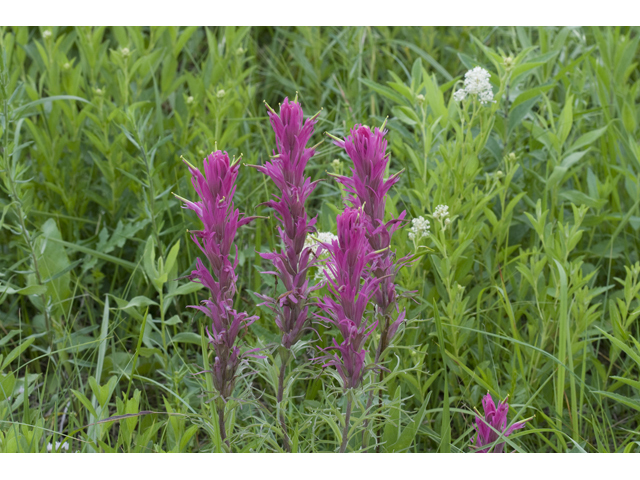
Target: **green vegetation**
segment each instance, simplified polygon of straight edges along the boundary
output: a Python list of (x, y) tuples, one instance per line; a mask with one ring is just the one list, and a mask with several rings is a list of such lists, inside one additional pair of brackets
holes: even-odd
[[(405, 300), (408, 320), (381, 361), (390, 371), (380, 385), (372, 374), (366, 388), (384, 388), (383, 401), (365, 412), (367, 393), (355, 394), (347, 451), (358, 451), (365, 435), (370, 451), (467, 452), (474, 433), (474, 412), (487, 392), (510, 401), (509, 422), (536, 417), (507, 439), (507, 452), (637, 452), (640, 448), (640, 258), (639, 29), (631, 28), (13, 28), (1, 28), (0, 301), (0, 452), (39, 451), (68, 441), (69, 451), (223, 451), (208, 375), (194, 375), (209, 363), (202, 315), (186, 307), (198, 303), (200, 286), (186, 280), (199, 254), (186, 230), (200, 228), (194, 214), (182, 208), (171, 192), (192, 200), (195, 196), (182, 156), (196, 166), (216, 145), (252, 165), (265, 162), (275, 145), (262, 100), (275, 107), (286, 96), (298, 96), (308, 115), (322, 109), (312, 144), (322, 141), (325, 131), (342, 139), (356, 122), (379, 127), (387, 118), (391, 173), (405, 169), (387, 201), (387, 213), (431, 220), (431, 234), (414, 242), (409, 238), (410, 224), (395, 234), (392, 246), (399, 258), (415, 251), (421, 258), (397, 277), (401, 288), (415, 293), (413, 302)], [(273, 184), (253, 168), (241, 167), (235, 201), (243, 213), (268, 216), (240, 229), (237, 308), (261, 316), (244, 336), (249, 346), (264, 348), (265, 360), (252, 359), (237, 385), (226, 423), (232, 451), (282, 451), (282, 434), (275, 402), (279, 370), (275, 348), (279, 339), (270, 311), (256, 307), (255, 291), (270, 294), (277, 288), (257, 252), (273, 251), (278, 242), (272, 211), (258, 205), (275, 193)], [(315, 345), (328, 346), (329, 331), (320, 325), (317, 334), (305, 336), (287, 373), (283, 407), (294, 452), (336, 451), (342, 439), (345, 402), (336, 380), (310, 361)], [(335, 232), (335, 218), (342, 208), (341, 191), (327, 173), (348, 172), (349, 158), (326, 140), (308, 166), (312, 179), (324, 179), (307, 204), (309, 214), (318, 214), (318, 230)], [(472, 98), (453, 100), (467, 70), (479, 65), (490, 71), (495, 102), (484, 106)], [(449, 225), (432, 216), (437, 205), (449, 206)]]

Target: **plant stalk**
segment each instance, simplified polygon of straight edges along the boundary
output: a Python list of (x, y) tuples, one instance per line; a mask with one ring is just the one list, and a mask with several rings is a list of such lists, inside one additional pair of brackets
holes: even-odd
[(278, 384), (277, 400), (279, 415), (279, 419), (283, 433), (283, 447), (287, 452), (291, 453), (291, 447), (286, 424), (285, 417), (281, 404), (283, 399), (284, 384), (286, 369), (290, 356), (287, 349), (286, 353), (281, 353), (281, 359), (282, 363), (280, 369)]
[(345, 417), (345, 422), (342, 435), (342, 440), (340, 449), (338, 453), (345, 453), (348, 439), (348, 435), (350, 423), (350, 419), (352, 406), (352, 399), (349, 393), (347, 401), (347, 407)]

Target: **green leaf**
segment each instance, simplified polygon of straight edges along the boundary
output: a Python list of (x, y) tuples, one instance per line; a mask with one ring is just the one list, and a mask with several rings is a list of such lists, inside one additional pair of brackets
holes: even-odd
[(634, 400), (630, 398), (617, 394), (609, 392), (603, 391), (594, 391), (593, 393), (608, 397), (633, 409), (640, 411), (640, 401)]
[(15, 294), (26, 295), (40, 295), (44, 294), (47, 290), (46, 286), (34, 284), (30, 286), (17, 289), (7, 285), (0, 286), (0, 293), (5, 293), (11, 295)]
[(71, 389), (72, 392), (76, 397), (89, 412), (93, 418), (97, 419), (98, 416), (95, 410), (86, 396), (82, 393), (78, 391)]
[(399, 439), (392, 445), (388, 447), (389, 451), (398, 452), (406, 451), (411, 445), (415, 439), (418, 430), (421, 425), (426, 413), (426, 409), (430, 398), (431, 393), (430, 391), (416, 415), (411, 417), (410, 423), (406, 426), (400, 435)]
[(180, 250), (180, 241), (179, 239), (171, 249), (169, 253), (165, 264), (163, 273), (167, 273), (171, 271), (174, 266), (175, 262)]
[(599, 138), (607, 130), (608, 126), (606, 126), (599, 129), (592, 131), (581, 136), (574, 142), (568, 151), (571, 152), (585, 147), (589, 145)]
[(79, 251), (86, 254), (94, 256), (98, 258), (121, 266), (129, 270), (135, 270), (136, 264), (132, 262), (115, 257), (95, 250), (90, 248), (68, 242), (59, 239), (53, 238), (49, 238), (50, 241), (57, 243), (64, 246), (64, 247)]
[(13, 391), (16, 381), (15, 377), (13, 373), (9, 373), (5, 375), (0, 373), (0, 402), (3, 401), (12, 396)]
[(195, 333), (191, 332), (181, 332), (176, 335), (172, 338), (172, 343), (188, 343), (200, 346), (201, 344), (201, 337)]
[(124, 310), (135, 307), (140, 308), (152, 305), (158, 305), (158, 303), (144, 296), (137, 296), (132, 299), (124, 306), (118, 308)]
[(23, 341), (20, 345), (11, 350), (11, 352), (5, 357), (0, 366), (0, 371), (4, 370), (7, 367), (20, 355), (35, 341), (35, 337), (29, 337)]
[(374, 91), (378, 93), (384, 97), (389, 99), (400, 105), (407, 105), (408, 101), (403, 97), (390, 88), (379, 84), (365, 78), (359, 78), (359, 81)]
[(100, 406), (104, 408), (111, 397), (117, 383), (117, 377), (112, 375), (106, 385), (100, 386), (96, 380), (92, 375), (89, 379), (89, 384), (93, 393), (96, 397)]
[[(71, 295), (69, 270), (73, 267), (70, 262), (64, 246), (60, 243), (61, 235), (54, 219), (50, 218), (41, 227), (43, 235), (36, 240), (35, 245), (36, 255), (40, 277), (46, 286), (46, 296), (52, 299), (54, 314), (61, 315), (66, 311)], [(38, 285), (38, 280), (35, 274), (31, 274), (26, 278), (29, 286)], [(40, 308), (44, 308), (39, 297), (31, 297), (32, 301)], [(33, 270), (36, 266), (32, 265)]]
[(398, 386), (396, 390), (392, 404), (393, 404), (390, 414), (389, 420), (387, 420), (382, 438), (387, 450), (390, 451), (389, 446), (394, 444), (398, 439), (400, 430), (401, 412), (401, 388)]
[(398, 106), (392, 108), (392, 112), (398, 119), (407, 124), (411, 126), (418, 124), (419, 120), (417, 116), (411, 107), (402, 106), (398, 107)]

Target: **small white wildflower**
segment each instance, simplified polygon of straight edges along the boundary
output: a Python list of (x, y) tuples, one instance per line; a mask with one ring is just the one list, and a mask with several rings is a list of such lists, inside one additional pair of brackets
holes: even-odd
[(422, 105), (425, 99), (425, 96), (422, 94), (418, 94), (416, 97), (416, 99), (419, 105)]
[(440, 220), (444, 220), (445, 218), (449, 216), (449, 207), (446, 205), (437, 205), (433, 214), (433, 218)]
[(493, 91), (489, 89), (482, 92), (479, 96), (480, 103), (483, 105), (493, 102)]
[(44, 32), (43, 30), (42, 36), (45, 40), (46, 39), (52, 36), (52, 32), (49, 30), (45, 30)]
[(71, 67), (70, 63), (68, 62), (67, 62), (63, 64), (63, 69), (65, 70), (69, 70)]
[(444, 223), (445, 225), (449, 225), (450, 223), (450, 218), (445, 218)]
[(193, 96), (189, 96), (186, 101), (187, 104), (192, 104), (194, 102), (194, 98)]
[(466, 90), (462, 89), (458, 89), (453, 95), (454, 100), (458, 102), (462, 101), (466, 98), (467, 94)]
[(314, 281), (317, 283), (325, 283), (328, 279), (327, 280), (327, 275), (329, 276), (331, 280), (335, 280), (335, 276), (334, 276), (332, 271), (327, 264), (318, 268), (314, 276)]
[(130, 50), (127, 48), (125, 47), (121, 49), (121, 52), (122, 56), (126, 58), (127, 57), (130, 55)]
[(462, 101), (469, 95), (475, 95), (482, 105), (493, 102), (493, 92), (490, 80), (491, 75), (488, 71), (481, 67), (478, 66), (466, 72), (464, 82), (464, 87), (453, 94), (454, 101)]
[[(334, 234), (330, 232), (318, 232), (314, 235), (307, 235), (304, 245), (305, 248), (311, 248), (312, 254), (321, 260), (326, 260), (330, 258), (330, 255), (326, 248), (319, 252), (321, 244), (331, 244), (333, 240), (338, 240), (338, 237)], [(319, 264), (314, 277), (315, 283), (323, 283), (327, 281), (326, 274), (333, 279), (334, 277), (331, 269), (323, 261), (323, 264)]]
[(408, 234), (408, 238), (413, 241), (419, 241), (420, 239), (429, 235), (430, 226), (430, 222), (426, 219), (421, 216), (412, 220), (412, 226)]
[(63, 451), (61, 450), (67, 451), (69, 450), (69, 446), (68, 442), (60, 443), (62, 442), (56, 442), (55, 449), (54, 449), (52, 444), (50, 442), (47, 446), (47, 452), (51, 452), (52, 450), (59, 451)]
[(100, 88), (96, 88), (95, 91), (96, 94), (100, 96), (103, 94), (103, 90)]
[(482, 67), (477, 66), (471, 70), (467, 71), (465, 75), (464, 86), (467, 93), (476, 95), (480, 94), (484, 91), (491, 88), (490, 80), (490, 73)]
[[(331, 244), (333, 240), (338, 240), (338, 237), (334, 234), (330, 232), (318, 232), (314, 235), (307, 235), (304, 245), (305, 248), (310, 247), (315, 255), (317, 254), (318, 248), (321, 244)], [(319, 258), (324, 258), (328, 257), (328, 253), (325, 248)]]
[(224, 97), (226, 93), (224, 89), (220, 89), (216, 94), (217, 97), (220, 98)]

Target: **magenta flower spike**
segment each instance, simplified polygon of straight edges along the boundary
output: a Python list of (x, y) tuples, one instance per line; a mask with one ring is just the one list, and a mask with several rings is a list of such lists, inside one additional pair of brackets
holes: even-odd
[[(477, 433), (474, 444), (477, 453), (488, 453), (490, 448), (488, 446), (493, 444), (499, 437), (498, 431), (505, 437), (507, 437), (514, 431), (523, 428), (530, 419), (514, 423), (507, 429), (507, 415), (509, 408), (508, 401), (508, 397), (500, 403), (497, 408), (489, 391), (482, 399), (484, 418), (476, 410), (476, 429)], [(503, 453), (505, 443), (502, 442), (495, 445), (491, 451), (494, 453)]]
[(287, 292), (277, 299), (264, 295), (258, 295), (275, 315), (275, 323), (282, 333), (282, 345), (288, 350), (299, 340), (305, 330), (310, 328), (308, 300), (309, 295), (316, 287), (310, 287), (307, 278), (308, 269), (316, 261), (311, 256), (311, 248), (303, 248), (307, 234), (316, 232), (315, 226), (316, 218), (309, 219), (304, 204), (317, 185), (304, 175), (306, 165), (315, 152), (314, 148), (307, 148), (307, 144), (314, 131), (317, 115), (305, 121), (302, 108), (297, 101), (290, 102), (286, 97), (278, 114), (267, 105), (269, 118), (275, 135), (277, 149), (270, 160), (261, 166), (256, 166), (257, 170), (270, 177), (281, 192), (265, 204), (273, 209), (280, 224), (278, 230), (283, 246), (282, 250), (260, 255), (274, 264), (275, 271), (263, 272), (276, 275)]
[(372, 131), (368, 126), (355, 125), (345, 140), (335, 140), (335, 144), (344, 149), (353, 162), (352, 176), (336, 176), (337, 181), (345, 186), (348, 204), (355, 208), (362, 208), (365, 214), (368, 245), (369, 250), (380, 252), (374, 264), (370, 264), (372, 274), (381, 282), (374, 301), (384, 318), (379, 346), (375, 357), (379, 357), (386, 348), (405, 318), (405, 311), (399, 312), (395, 321), (390, 320), (391, 308), (397, 305), (396, 286), (394, 282), (397, 271), (409, 261), (409, 256), (396, 261), (393, 253), (390, 249), (391, 238), (396, 230), (400, 228), (407, 211), (403, 211), (397, 218), (384, 223), (386, 195), (399, 179), (399, 172), (385, 180), (384, 175), (390, 158), (386, 152), (387, 142), (384, 137), (388, 131), (376, 128)]
[(367, 273), (367, 264), (375, 262), (380, 253), (369, 250), (366, 234), (366, 219), (362, 209), (348, 208), (337, 217), (338, 239), (322, 246), (329, 251), (331, 257), (326, 267), (325, 273), (330, 294), (318, 302), (318, 306), (322, 312), (318, 317), (339, 330), (342, 337), (342, 343), (333, 338), (333, 346), (321, 350), (327, 354), (317, 359), (324, 362), (323, 367), (332, 366), (336, 368), (345, 390), (359, 387), (366, 372), (370, 367), (365, 366), (365, 342), (377, 326), (377, 321), (368, 322), (364, 314), (368, 303), (378, 292), (379, 280)]
[(204, 285), (209, 291), (209, 298), (202, 301), (202, 305), (190, 307), (202, 312), (212, 323), (206, 328), (207, 336), (216, 356), (211, 371), (214, 386), (224, 401), (232, 395), (238, 371), (244, 356), (254, 356), (255, 349), (242, 354), (237, 344), (241, 330), (245, 329), (258, 318), (233, 309), (233, 298), (236, 292), (237, 247), (232, 263), (230, 259), (232, 245), (238, 228), (250, 222), (255, 217), (244, 217), (234, 205), (233, 198), (239, 167), (238, 163), (232, 164), (227, 153), (218, 150), (210, 154), (204, 161), (204, 175), (197, 168), (185, 161), (192, 176), (192, 183), (201, 200), (194, 202), (177, 197), (184, 203), (184, 208), (194, 210), (203, 224), (203, 230), (191, 231), (191, 238), (198, 246), (209, 262), (208, 269), (199, 257), (196, 261), (196, 268), (189, 276), (190, 280)]

